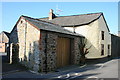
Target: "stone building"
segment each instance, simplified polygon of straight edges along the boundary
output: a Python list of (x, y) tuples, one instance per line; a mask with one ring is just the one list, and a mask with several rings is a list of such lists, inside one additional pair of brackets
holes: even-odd
[(10, 57), (11, 61), (15, 62), (19, 62), (27, 67), (32, 70), (36, 72), (53, 71), (58, 68), (73, 64), (79, 64), (80, 56), (79, 45), (81, 40), (85, 38), (81, 35), (70, 31), (65, 29), (59, 25), (37, 19), (25, 16), (21, 16), (15, 25), (11, 32), (10, 36), (11, 50), (10, 49), (11, 54)]
[(0, 53), (3, 52), (1, 53), (6, 53), (7, 51), (7, 49), (9, 41), (9, 33), (4, 31), (0, 33)]
[(113, 34), (111, 34), (111, 57), (113, 58), (120, 57), (120, 37)]
[(85, 56), (89, 59), (93, 59), (97, 58), (95, 59), (106, 57), (110, 55), (111, 55), (111, 34), (109, 33), (110, 31), (108, 27), (107, 23), (103, 14), (104, 13), (99, 13), (83, 14), (79, 15), (63, 16), (58, 16), (58, 17), (56, 16), (54, 17), (50, 15), (54, 14), (52, 9), (49, 14), (49, 17), (44, 18), (40, 18), (40, 20), (42, 20), (56, 24), (57, 24), (65, 28), (66, 29), (75, 33), (81, 34), (88, 40), (87, 43), (87, 47), (88, 49), (91, 45), (91, 48), (89, 50), (89, 54), (88, 54)]

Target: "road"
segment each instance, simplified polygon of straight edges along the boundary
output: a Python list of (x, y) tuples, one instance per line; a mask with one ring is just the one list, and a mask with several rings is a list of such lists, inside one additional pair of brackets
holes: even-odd
[(62, 75), (58, 76), (58, 78), (62, 78), (65, 79), (65, 78), (69, 79), (73, 79), (86, 78), (86, 79), (89, 78), (118, 78), (118, 71), (119, 69), (120, 70), (119, 68), (118, 70), (118, 67), (119, 62), (117, 61), (120, 61), (120, 59), (114, 59), (105, 63), (101, 63), (92, 65), (88, 65), (88, 66), (81, 69), (76, 70), (72, 71), (71, 72), (66, 74), (67, 75)]
[(68, 80), (73, 79), (85, 78), (85, 80), (89, 79), (90, 78), (96, 78), (94, 79), (99, 78), (118, 78), (118, 70), (120, 71), (120, 69), (118, 69), (118, 63), (119, 65), (120, 59), (114, 59), (112, 60), (111, 60), (107, 62), (103, 63), (93, 64), (85, 66), (79, 67), (81, 66), (74, 66), (69, 69), (65, 70), (60, 70), (60, 72), (51, 72), (47, 74), (43, 73), (36, 74), (32, 73), (29, 71), (18, 71), (4, 74), (3, 77), (4, 78), (34, 78), (32, 79), (37, 78), (43, 78), (56, 79), (60, 78), (61, 79), (70, 79)]

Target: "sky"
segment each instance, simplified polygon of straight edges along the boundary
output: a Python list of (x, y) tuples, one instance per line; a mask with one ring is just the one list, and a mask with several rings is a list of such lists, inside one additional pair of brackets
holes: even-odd
[(2, 2), (1, 4), (0, 2), (0, 6), (2, 13), (2, 23), (0, 23), (0, 26), (3, 26), (0, 28), (0, 32), (3, 31), (11, 32), (11, 31), (16, 23), (20, 16), (23, 15), (31, 17), (36, 18), (48, 17), (49, 11), (51, 9), (53, 9), (55, 14), (56, 12), (56, 8), (60, 9), (61, 11), (62, 12), (58, 12), (56, 13), (60, 15), (58, 16), (63, 16), (74, 15), (83, 14), (92, 13), (103, 12), (104, 15), (106, 20), (111, 33), (116, 34), (118, 33), (118, 2)]

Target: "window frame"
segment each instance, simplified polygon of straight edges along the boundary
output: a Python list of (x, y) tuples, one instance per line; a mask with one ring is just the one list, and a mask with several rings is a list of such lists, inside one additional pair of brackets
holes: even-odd
[(103, 31), (101, 31), (101, 39), (104, 40), (105, 38), (105, 34), (104, 36), (105, 32)]
[(104, 44), (101, 44), (101, 56), (105, 55), (104, 54)]

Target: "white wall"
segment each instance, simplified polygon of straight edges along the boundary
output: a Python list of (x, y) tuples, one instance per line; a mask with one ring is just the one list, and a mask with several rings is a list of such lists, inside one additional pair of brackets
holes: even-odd
[[(86, 37), (88, 41), (87, 42), (87, 47), (90, 47), (92, 44), (92, 46), (89, 50), (89, 54), (86, 55), (87, 58), (100, 58), (105, 57), (109, 54), (108, 53), (107, 47), (109, 43), (111, 46), (111, 37), (109, 33), (105, 23), (102, 16), (99, 18), (99, 19), (88, 25), (80, 26), (75, 28), (75, 32), (81, 34)], [(101, 44), (104, 44), (105, 49), (104, 47), (105, 52), (104, 50), (104, 54), (105, 55), (101, 56)], [(105, 40), (102, 41), (101, 38), (101, 31), (104, 31), (105, 33)], [(71, 31), (73, 31), (73, 28), (71, 27), (67, 28), (69, 27), (65, 27), (65, 29), (67, 29)]]
[[(101, 31), (105, 31), (104, 35), (105, 34), (105, 40), (100, 40), (100, 43), (99, 44), (104, 44), (105, 46), (104, 46), (105, 47), (105, 53), (106, 53), (106, 55), (108, 55), (108, 45), (110, 45), (110, 55), (111, 55), (111, 36), (110, 33), (108, 32), (107, 25), (105, 23), (103, 18), (103, 16), (102, 17), (100, 17), (100, 19), (98, 20), (99, 27), (100, 29), (99, 29), (99, 34), (101, 34)], [(102, 30), (100, 31), (100, 30)]]
[[(37, 29), (31, 25), (23, 19), (21, 19), (18, 24), (17, 26), (17, 30), (19, 47), (19, 57), (20, 61), (21, 61), (27, 66), (34, 69), (34, 71), (38, 71), (39, 69), (39, 65), (38, 67), (40, 55), (39, 57), (40, 54), (39, 45), (40, 34), (40, 30)], [(26, 55), (27, 64), (25, 61), (24, 63), (24, 61)], [(21, 22), (22, 20), (22, 24)]]

